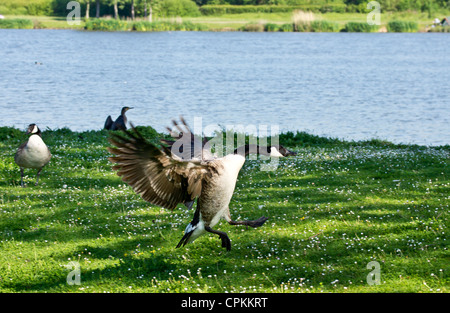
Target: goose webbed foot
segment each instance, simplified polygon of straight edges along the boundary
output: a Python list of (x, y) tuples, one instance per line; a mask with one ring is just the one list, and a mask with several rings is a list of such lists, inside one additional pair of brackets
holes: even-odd
[(222, 247), (226, 248), (227, 251), (230, 251), (231, 249), (231, 242), (228, 236), (226, 235), (220, 237), (222, 241)]
[(227, 234), (224, 232), (219, 231), (215, 230), (208, 226), (206, 226), (205, 229), (206, 231), (219, 235), (219, 236), (221, 239), (222, 243), (222, 247), (226, 248), (227, 252), (231, 250), (231, 242)]
[(267, 217), (263, 216), (261, 217), (260, 218), (255, 220), (247, 221), (248, 222), (248, 226), (250, 226), (254, 228), (262, 226), (268, 219)]
[(263, 216), (255, 220), (236, 221), (231, 220), (230, 219), (229, 224), (234, 225), (241, 225), (250, 226), (254, 228), (262, 226), (268, 219), (267, 217)]

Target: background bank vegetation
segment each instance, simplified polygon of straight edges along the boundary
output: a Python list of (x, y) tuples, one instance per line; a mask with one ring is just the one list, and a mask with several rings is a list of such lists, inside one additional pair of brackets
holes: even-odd
[[(368, 0), (78, 0), (84, 15), (88, 12), (90, 17), (99, 17), (107, 15), (133, 18), (134, 17), (149, 15), (151, 11), (160, 15), (191, 16), (199, 14), (209, 15), (260, 12), (270, 13), (291, 11), (295, 9), (322, 13), (331, 12), (343, 13), (348, 12), (366, 12)], [(71, 0), (3, 0), (0, 4), (0, 14), (7, 15), (36, 15), (67, 16), (67, 4)], [(450, 10), (450, 0), (379, 0), (382, 12), (414, 11), (431, 12), (444, 9)]]
[(0, 28), (83, 28), (89, 30), (125, 30), (148, 31), (181, 30), (222, 30), (334, 32), (338, 31), (359, 32), (372, 32), (379, 31), (402, 32), (429, 31), (448, 31), (450, 27), (434, 27), (433, 22), (435, 18), (441, 20), (450, 14), (450, 0), (380, 0), (382, 19), (382, 26), (371, 26), (367, 24), (367, 14), (374, 9), (367, 6), (367, 0), (79, 0), (82, 21), (80, 25), (67, 25), (66, 16), (73, 8), (67, 8), (68, 0), (3, 0), (0, 4), (0, 14), (7, 15), (6, 19), (0, 19)]

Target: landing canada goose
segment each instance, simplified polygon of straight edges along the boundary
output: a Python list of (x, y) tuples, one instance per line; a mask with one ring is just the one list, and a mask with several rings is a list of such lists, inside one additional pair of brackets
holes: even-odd
[(35, 185), (38, 185), (39, 177), (40, 173), (42, 169), (50, 160), (52, 156), (48, 148), (44, 142), (41, 137), (41, 132), (36, 124), (30, 124), (27, 130), (27, 134), (31, 134), (26, 142), (20, 145), (15, 155), (14, 159), (17, 165), (19, 165), (21, 174), (21, 186), (23, 187), (24, 168), (29, 168), (38, 169)]
[[(270, 148), (254, 145), (248, 145), (243, 149), (236, 149), (235, 153), (207, 161), (193, 159), (189, 161), (182, 161), (166, 147), (160, 148), (146, 141), (132, 124), (132, 131), (124, 131), (128, 136), (112, 134), (109, 141), (114, 147), (107, 148), (115, 156), (108, 159), (115, 164), (113, 168), (124, 182), (128, 183), (143, 199), (153, 204), (172, 210), (181, 203), (190, 209), (197, 198), (197, 205), (193, 219), (186, 227), (184, 235), (178, 244), (177, 248), (193, 241), (200, 236), (208, 232), (219, 235), (223, 247), (230, 251), (231, 247), (230, 240), (225, 232), (212, 229), (223, 217), (230, 225), (245, 225), (253, 227), (261, 227), (268, 218), (263, 216), (256, 220), (232, 221), (229, 209), (229, 204), (234, 191), (238, 174), (245, 161), (245, 156), (250, 153), (258, 153), (269, 155)], [(287, 150), (285, 155), (280, 152), (280, 156), (296, 154)], [(243, 154), (236, 153), (244, 150)]]
[(107, 118), (104, 125), (104, 129), (111, 130), (117, 130), (122, 129), (126, 130), (127, 129), (126, 125), (127, 121), (127, 116), (126, 118), (125, 114), (129, 109), (133, 109), (132, 107), (128, 107), (126, 106), (121, 109), (121, 113), (117, 119), (113, 122), (113, 121), (110, 115)]

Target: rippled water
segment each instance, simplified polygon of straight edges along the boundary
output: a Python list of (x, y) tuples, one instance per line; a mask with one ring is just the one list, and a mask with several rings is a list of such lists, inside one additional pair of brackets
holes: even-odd
[(0, 126), (14, 126), (24, 129), (30, 122), (36, 122), (42, 129), (68, 127), (74, 130), (101, 129), (107, 115), (117, 116), (124, 105), (134, 106), (128, 113), (129, 120), (138, 125), (150, 125), (160, 131), (173, 119), (183, 114), (190, 122), (195, 117), (202, 117), (203, 126), (210, 124), (231, 125), (278, 125), (281, 131), (296, 130), (353, 140), (376, 138), (385, 139), (398, 143), (413, 143), (431, 145), (450, 144), (450, 59), (449, 55), (450, 37), (446, 34), (257, 33), (173, 32), (149, 33), (123, 32), (89, 32), (66, 30), (0, 30)]

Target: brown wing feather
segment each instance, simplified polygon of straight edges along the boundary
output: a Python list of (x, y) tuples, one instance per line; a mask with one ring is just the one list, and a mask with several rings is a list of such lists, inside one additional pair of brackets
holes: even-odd
[(204, 138), (194, 135), (186, 121), (181, 115), (180, 118), (181, 124), (174, 120), (172, 120), (173, 125), (177, 130), (167, 127), (166, 128), (173, 139), (174, 140), (166, 139), (159, 140), (164, 144), (170, 148), (164, 147), (168, 150), (175, 147), (172, 152), (177, 156), (186, 160), (203, 158), (203, 149), (208, 141), (206, 137)]
[(132, 131), (123, 131), (128, 135), (127, 137), (116, 134), (111, 134), (110, 141), (114, 147), (107, 148), (115, 156), (108, 159), (115, 164), (113, 168), (122, 179), (125, 182), (132, 186), (135, 192), (141, 195), (143, 199), (153, 204), (164, 207), (168, 209), (173, 209), (180, 203), (187, 203), (200, 196), (203, 177), (207, 172), (208, 167), (198, 162), (185, 162), (174, 159), (165, 151), (146, 141), (138, 131), (132, 126)]

